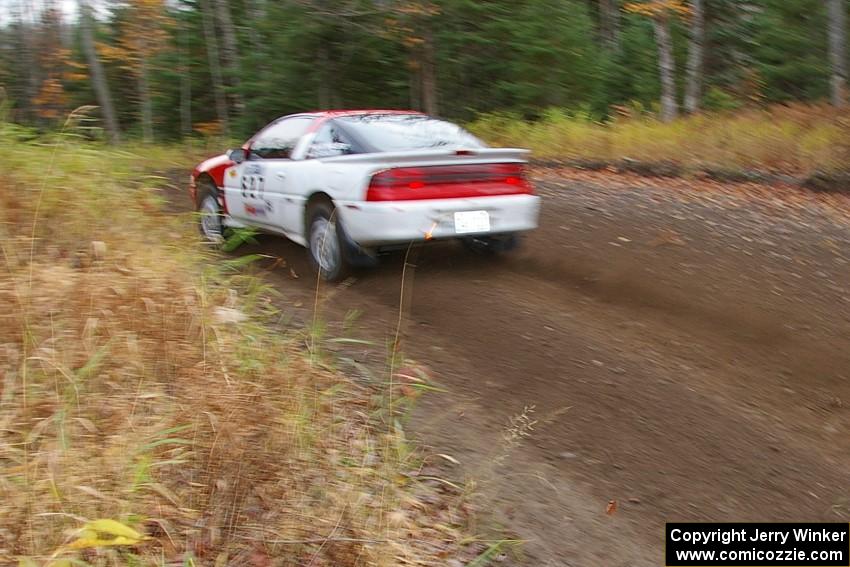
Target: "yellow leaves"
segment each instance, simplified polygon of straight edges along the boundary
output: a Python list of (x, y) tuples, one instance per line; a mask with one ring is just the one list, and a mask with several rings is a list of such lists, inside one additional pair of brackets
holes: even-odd
[(109, 519), (99, 519), (86, 523), (80, 530), (77, 539), (62, 547), (60, 551), (78, 550), (83, 549), (116, 546), (134, 546), (149, 538), (120, 522)]
[(169, 15), (164, 0), (131, 0), (127, 5), (127, 10), (124, 15), (117, 23), (118, 32), (116, 45), (97, 44), (97, 51), (103, 58), (123, 62), (125, 68), (136, 73), (141, 63), (167, 47), (168, 35), (166, 30), (173, 22)]
[(62, 111), (63, 113), (67, 100), (61, 81), (57, 78), (53, 77), (48, 77), (42, 84), (39, 91), (33, 101), (39, 115), (44, 118), (53, 119), (58, 118)]
[(430, 19), (440, 14), (440, 7), (434, 2), (430, 0), (404, 0), (393, 5), (392, 14), (385, 19), (385, 26), (383, 32), (386, 36), (399, 38), (402, 43), (409, 49), (415, 48), (424, 43), (422, 26), (427, 26)]
[[(56, 560), (50, 561), (43, 567), (71, 567), (75, 564), (71, 560), (65, 559), (58, 559)], [(40, 565), (32, 559), (28, 557), (20, 557), (18, 561), (18, 567), (40, 567)]]
[[(68, 552), (86, 549), (121, 546), (132, 546), (137, 545), (151, 538), (122, 523), (111, 519), (99, 519), (88, 522), (78, 530), (76, 539), (58, 548), (44, 567), (70, 567), (79, 562), (69, 559), (56, 557)], [(18, 567), (39, 567), (39, 563), (29, 557), (18, 557)]]
[(64, 79), (70, 82), (84, 82), (89, 80), (89, 75), (86, 73), (69, 72), (64, 74)]
[(214, 121), (194, 123), (193, 130), (204, 136), (214, 136), (221, 135), (223, 131), (223, 125), (221, 121), (216, 120)]
[(96, 45), (96, 51), (101, 58), (108, 60), (120, 60), (125, 54), (122, 49), (106, 43), (98, 42)]
[(408, 1), (399, 3), (395, 6), (395, 10), (401, 14), (412, 17), (432, 17), (438, 15), (440, 12), (440, 7), (435, 3), (428, 0), (406, 0)]
[(688, 17), (691, 13), (691, 9), (687, 2), (683, 0), (642, 0), (638, 1), (627, 2), (624, 7), (626, 11), (652, 18), (662, 18), (672, 16)]

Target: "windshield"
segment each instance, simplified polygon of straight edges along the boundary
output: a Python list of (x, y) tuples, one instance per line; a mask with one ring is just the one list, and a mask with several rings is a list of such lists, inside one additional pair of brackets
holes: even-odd
[(486, 145), (471, 134), (455, 124), (423, 115), (409, 115), (373, 114), (341, 117), (337, 119), (344, 127), (376, 152), (387, 152), (426, 149), (480, 148)]

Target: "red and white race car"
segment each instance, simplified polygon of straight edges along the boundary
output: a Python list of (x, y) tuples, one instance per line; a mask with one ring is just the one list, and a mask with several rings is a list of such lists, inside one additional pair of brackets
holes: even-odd
[(373, 264), (377, 254), (384, 249), (437, 239), (461, 239), (474, 248), (497, 251), (513, 248), (519, 233), (537, 228), (540, 200), (525, 174), (527, 150), (490, 148), (459, 126), (417, 112), (370, 110), (317, 112), (291, 115), (275, 120), (248, 140), (242, 147), (202, 162), (192, 172), (189, 191), (199, 213), (201, 231), (209, 240), (221, 241), (225, 227), (251, 227), (283, 235), (308, 248), (312, 264), (326, 280), (341, 279), (350, 266)]

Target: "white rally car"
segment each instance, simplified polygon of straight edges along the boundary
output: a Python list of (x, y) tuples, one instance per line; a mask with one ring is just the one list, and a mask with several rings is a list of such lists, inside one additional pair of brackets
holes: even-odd
[(457, 125), (416, 112), (371, 110), (315, 112), (280, 117), (258, 132), (241, 147), (200, 163), (191, 174), (190, 194), (200, 214), (200, 230), (209, 240), (221, 241), (226, 227), (251, 227), (282, 235), (308, 248), (312, 264), (326, 280), (340, 279), (351, 266), (372, 264), (381, 250), (437, 239), (461, 239), (475, 249), (498, 251), (513, 248), (519, 233), (537, 228), (540, 202), (525, 174), (527, 150), (491, 148)]

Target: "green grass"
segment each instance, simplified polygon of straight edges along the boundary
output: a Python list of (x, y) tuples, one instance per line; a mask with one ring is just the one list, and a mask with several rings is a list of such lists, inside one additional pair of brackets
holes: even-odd
[(681, 118), (670, 123), (663, 123), (649, 116), (633, 113), (618, 116), (606, 122), (598, 122), (586, 115), (550, 110), (538, 121), (525, 121), (515, 116), (503, 114), (483, 115), (468, 126), (473, 133), (494, 145), (530, 148), (537, 159), (612, 161), (631, 159), (651, 163), (671, 163), (690, 169), (714, 168), (727, 170), (748, 169), (804, 175), (817, 171), (834, 172), (846, 170), (850, 151), (850, 115), (838, 113), (830, 107), (798, 105), (703, 114)]

